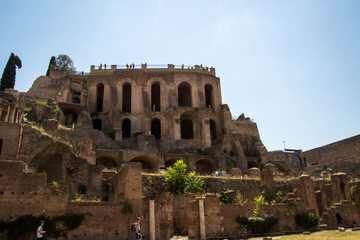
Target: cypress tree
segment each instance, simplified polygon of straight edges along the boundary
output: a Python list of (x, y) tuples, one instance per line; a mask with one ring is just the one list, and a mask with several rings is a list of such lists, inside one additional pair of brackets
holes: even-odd
[(56, 63), (56, 57), (54, 56), (52, 56), (50, 60), (46, 75), (47, 76), (49, 76), (51, 67), (55, 65)]
[(22, 65), (20, 58), (12, 53), (11, 54), (8, 61), (3, 73), (1, 80), (0, 89), (0, 91), (4, 91), (7, 88), (14, 88), (15, 84), (16, 70), (16, 65), (19, 69), (23, 66)]

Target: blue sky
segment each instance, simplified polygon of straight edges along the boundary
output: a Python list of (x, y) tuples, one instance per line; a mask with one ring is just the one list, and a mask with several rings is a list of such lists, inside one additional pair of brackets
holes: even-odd
[(234, 117), (243, 113), (257, 122), (262, 140), (268, 150), (283, 149), (283, 140), (287, 147), (306, 150), (359, 134), (360, 130), (360, 82), (360, 1), (342, 0), (335, 1), (331, 0), (274, 0), (222, 1), (208, 0), (106, 1), (41, 0), (37, 1), (0, 0), (0, 72), (4, 69), (11, 51), (21, 58), (24, 67), (17, 72), (15, 89), (26, 92), (38, 76), (45, 74), (50, 57), (67, 53), (73, 60), (78, 71), (89, 71), (91, 65), (103, 63), (110, 64), (142, 63), (155, 64), (201, 64), (215, 67), (217, 76), (221, 78), (222, 102), (228, 104)]

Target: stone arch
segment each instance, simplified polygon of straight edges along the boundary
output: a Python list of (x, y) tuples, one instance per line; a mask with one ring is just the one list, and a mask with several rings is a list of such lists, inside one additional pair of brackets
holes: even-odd
[(64, 163), (64, 153), (68, 152), (70, 151), (63, 146), (57, 146), (53, 147), (45, 147), (42, 151), (38, 153), (32, 158), (30, 162), (29, 167), (33, 169), (37, 172), (45, 172), (47, 175), (47, 182), (50, 183), (53, 181), (60, 183), (64, 181), (65, 174)]
[(158, 118), (154, 118), (153, 120), (152, 118), (151, 125), (151, 134), (154, 135), (157, 140), (160, 139), (161, 139), (161, 122)]
[(185, 113), (181, 115), (180, 120), (181, 135), (181, 139), (194, 139), (194, 124), (192, 118), (191, 118)]
[(126, 82), (125, 82), (122, 87), (122, 111), (125, 112), (131, 113), (131, 103), (132, 87), (130, 83)]
[(96, 87), (96, 111), (99, 112), (103, 112), (103, 108), (104, 94), (104, 84), (102, 83), (98, 83)]
[(213, 88), (211, 84), (206, 84), (204, 88), (205, 90), (205, 104), (206, 108), (210, 108), (214, 110), (214, 103)]
[(145, 155), (139, 155), (141, 156), (137, 156), (131, 159), (130, 162), (140, 162), (144, 171), (152, 171), (158, 168), (158, 164), (154, 159), (149, 156)]
[(292, 154), (292, 158), (298, 163), (301, 169), (303, 169), (303, 167), (302, 160), (300, 156), (296, 154)]
[(161, 110), (161, 106), (160, 95), (161, 95), (160, 86), (159, 82), (153, 82), (151, 86), (151, 111), (159, 111)]
[(181, 159), (177, 158), (170, 158), (172, 159), (167, 159), (165, 162), (165, 168), (167, 168), (171, 166), (175, 163), (177, 163), (175, 162)]
[(195, 164), (196, 168), (196, 172), (199, 174), (204, 175), (211, 175), (214, 170), (215, 172), (216, 167), (215, 163), (212, 161), (208, 159), (199, 159)]
[(183, 106), (192, 107), (192, 96), (191, 85), (186, 82), (183, 82), (178, 85), (178, 106)]
[(131, 120), (127, 118), (124, 118), (122, 121), (122, 136), (123, 140), (125, 138), (130, 138), (131, 136)]
[(100, 165), (104, 167), (105, 168), (111, 169), (116, 168), (116, 169), (119, 168), (120, 164), (118, 160), (114, 157), (110, 155), (105, 154), (101, 154), (101, 155), (96, 156), (96, 165)]

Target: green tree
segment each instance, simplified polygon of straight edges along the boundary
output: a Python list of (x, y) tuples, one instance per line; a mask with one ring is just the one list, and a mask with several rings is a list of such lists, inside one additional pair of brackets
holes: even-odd
[(165, 188), (170, 194), (174, 194), (175, 195), (184, 193), (184, 190), (186, 186), (187, 165), (181, 160), (178, 160), (171, 168), (171, 166), (167, 168), (167, 174), (165, 178)]
[(11, 53), (11, 54), (8, 61), (6, 66), (3, 72), (2, 79), (1, 77), (0, 91), (4, 91), (7, 88), (14, 88), (15, 84), (16, 71), (16, 67), (18, 67), (20, 69), (22, 67), (22, 63), (19, 57)]
[(56, 61), (56, 57), (54, 56), (52, 56), (50, 60), (46, 75), (47, 76), (51, 75), (50, 74), (50, 70), (54, 65), (55, 67)]
[(75, 71), (74, 64), (74, 63), (70, 57), (66, 55), (62, 54), (64, 55), (59, 55), (56, 59), (56, 66), (59, 71), (66, 72), (70, 72), (70, 73)]
[(261, 217), (261, 205), (265, 204), (265, 198), (261, 195), (259, 196), (254, 198), (255, 202), (255, 207), (253, 211), (254, 218), (255, 217)]
[(195, 170), (194, 172), (190, 173), (186, 176), (185, 182), (186, 186), (184, 190), (185, 193), (193, 193), (197, 194), (202, 192), (203, 190), (202, 186), (204, 185), (204, 180), (196, 175), (196, 174)]

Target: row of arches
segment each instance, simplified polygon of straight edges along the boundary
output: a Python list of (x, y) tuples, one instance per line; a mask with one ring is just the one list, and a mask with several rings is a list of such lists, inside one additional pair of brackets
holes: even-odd
[[(158, 168), (158, 164), (156, 160), (149, 156), (145, 155), (141, 155), (135, 157), (130, 160), (130, 162), (140, 162), (144, 171), (150, 171), (157, 170)], [(217, 167), (215, 163), (209, 159), (200, 159), (195, 162), (195, 171), (200, 174), (210, 174), (217, 169)], [(110, 169), (114, 168), (118, 168), (121, 166), (120, 165), (119, 161), (112, 156), (106, 155), (99, 155), (96, 159), (96, 163), (97, 165), (101, 165), (106, 168)], [(167, 168), (173, 165), (178, 159), (179, 158), (173, 158), (165, 161), (165, 168)]]
[[(189, 118), (183, 115), (182, 114), (180, 125), (181, 139), (194, 139), (194, 125), (193, 121)], [(150, 133), (155, 136), (157, 140), (161, 139), (161, 120), (157, 118), (153, 118), (151, 122), (151, 128)], [(124, 118), (122, 121), (122, 138), (130, 138), (131, 136), (131, 120), (128, 118)], [(216, 139), (216, 124), (214, 120), (210, 118), (210, 135), (211, 139)], [(101, 125), (101, 120), (96, 120), (97, 126)], [(93, 120), (94, 126), (95, 129), (95, 120)], [(102, 129), (96, 128), (97, 129), (101, 130)], [(100, 123), (97, 122), (100, 121)]]
[[(192, 99), (192, 92), (190, 84), (186, 82), (184, 82), (178, 85), (178, 106), (182, 106), (191, 107), (193, 106)], [(161, 111), (161, 92), (160, 83), (154, 82), (151, 86), (151, 111)], [(130, 83), (124, 83), (122, 87), (122, 112), (131, 113), (131, 105), (132, 87)], [(103, 112), (104, 98), (104, 83), (98, 83), (96, 89), (96, 112)], [(206, 108), (210, 108), (214, 109), (214, 103), (213, 88), (211, 84), (206, 84), (204, 88), (205, 94), (205, 104)]]

